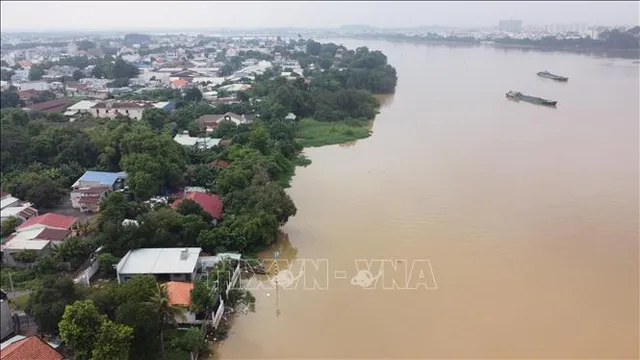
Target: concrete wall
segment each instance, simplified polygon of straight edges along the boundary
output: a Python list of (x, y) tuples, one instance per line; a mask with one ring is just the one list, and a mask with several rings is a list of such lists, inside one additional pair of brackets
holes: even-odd
[(8, 304), (8, 300), (0, 300), (0, 340), (5, 338), (14, 332), (14, 327), (13, 320), (11, 315), (11, 311)]
[(74, 283), (79, 283), (87, 285), (90, 285), (90, 281), (91, 277), (95, 275), (98, 272), (99, 268), (99, 263), (96, 258), (91, 264), (89, 267), (88, 267), (83, 271), (74, 279)]

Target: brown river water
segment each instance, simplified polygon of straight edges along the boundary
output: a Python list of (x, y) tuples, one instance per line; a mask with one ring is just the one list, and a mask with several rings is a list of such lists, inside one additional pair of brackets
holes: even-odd
[[(508, 359), (589, 358), (638, 358), (639, 338), (639, 224), (638, 193), (640, 93), (639, 65), (630, 60), (553, 52), (547, 53), (510, 49), (450, 47), (346, 39), (334, 41), (352, 48), (363, 45), (384, 51), (400, 77), (395, 95), (381, 98), (382, 108), (374, 123), (372, 137), (351, 144), (305, 149), (313, 164), (298, 169), (289, 192), (299, 211), (282, 229), (287, 237), (263, 255), (268, 258), (278, 249), (280, 259), (298, 260), (292, 270), (309, 260), (326, 260), (318, 271), (305, 271), (304, 285), (312, 284), (313, 278), (324, 287), (313, 290), (300, 284), (276, 291), (267, 286), (254, 291), (257, 311), (236, 317), (228, 338), (217, 348), (216, 359), (497, 358)], [(392, 272), (389, 266), (372, 265), (371, 274), (392, 273), (365, 289), (350, 281), (364, 267), (356, 265), (356, 260), (402, 259), (399, 266), (418, 269), (407, 283), (403, 272)], [(503, 96), (508, 89), (559, 101), (556, 109), (509, 101)], [(569, 77), (569, 83), (559, 83), (535, 76), (543, 69)], [(388, 287), (397, 279), (400, 288)]]

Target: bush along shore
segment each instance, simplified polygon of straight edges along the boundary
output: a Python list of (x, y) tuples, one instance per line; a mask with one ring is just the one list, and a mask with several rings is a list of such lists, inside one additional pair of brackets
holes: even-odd
[[(141, 248), (200, 247), (205, 253), (239, 252), (248, 257), (265, 249), (276, 241), (279, 229), (298, 210), (286, 190), (297, 166), (306, 166), (311, 162), (302, 155), (303, 146), (322, 146), (366, 138), (370, 133), (370, 123), (378, 112), (379, 104), (372, 94), (393, 93), (397, 81), (396, 70), (388, 64), (385, 54), (362, 47), (352, 51), (336, 44), (301, 39), (276, 46), (275, 52), (300, 65), (302, 75), (276, 66), (251, 80), (251, 89), (236, 95), (240, 103), (208, 105), (195, 88), (184, 91), (159, 90), (151, 94), (176, 103), (176, 110), (170, 113), (157, 109), (146, 109), (139, 121), (119, 114), (115, 119), (100, 119), (87, 116), (68, 123), (58, 116), (14, 108), (3, 108), (0, 113), (2, 190), (21, 200), (30, 202), (42, 212), (60, 207), (68, 199), (70, 186), (87, 170), (127, 173), (124, 191), (108, 193), (100, 203), (100, 213), (74, 225), (72, 236), (46, 253), (40, 254), (27, 250), (14, 255), (24, 266), (16, 268), (2, 267), (2, 288), (28, 291), (29, 296), (16, 299), (37, 324), (40, 333), (62, 338), (66, 349), (78, 359), (142, 359), (179, 358), (207, 350), (207, 333), (201, 327), (176, 332), (174, 319), (186, 310), (206, 315), (215, 309), (216, 301), (224, 292), (213, 292), (202, 283), (196, 283), (191, 293), (192, 304), (185, 310), (169, 304), (167, 288), (151, 275), (133, 277), (123, 284), (116, 283), (114, 266), (129, 250)], [(223, 201), (223, 213), (217, 221), (195, 201), (187, 199), (172, 207), (174, 196), (187, 186), (203, 188)], [(196, 120), (204, 114), (224, 114), (231, 111), (240, 114), (256, 114), (254, 122), (238, 124), (224, 119), (209, 135), (200, 131)], [(172, 138), (181, 131), (224, 140), (209, 149), (181, 145)], [(74, 283), (73, 278), (98, 248), (97, 261), (100, 267), (90, 287)], [(228, 304), (254, 302), (250, 294), (233, 292)], [(3, 237), (10, 236), (16, 223), (3, 224)], [(215, 337), (224, 338), (228, 322), (226, 318)], [(164, 196), (164, 202), (150, 202), (158, 196)], [(231, 64), (239, 60), (223, 59)]]

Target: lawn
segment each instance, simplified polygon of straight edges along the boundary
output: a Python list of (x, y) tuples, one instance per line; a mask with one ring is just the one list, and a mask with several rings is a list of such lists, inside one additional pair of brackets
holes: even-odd
[(312, 119), (304, 119), (300, 121), (296, 135), (296, 139), (303, 147), (315, 147), (329, 145), (341, 144), (347, 142), (366, 138), (370, 136), (370, 125), (368, 121), (360, 121), (350, 120), (338, 122), (323, 122)]

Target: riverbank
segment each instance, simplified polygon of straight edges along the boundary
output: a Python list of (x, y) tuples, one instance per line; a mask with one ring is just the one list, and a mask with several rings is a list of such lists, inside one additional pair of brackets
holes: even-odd
[(383, 35), (371, 36), (354, 35), (352, 36), (345, 35), (340, 37), (364, 40), (380, 40), (398, 43), (405, 43), (435, 45), (447, 46), (470, 47), (492, 47), (506, 49), (516, 49), (526, 51), (555, 52), (562, 52), (597, 55), (603, 55), (609, 57), (616, 57), (634, 59), (640, 59), (640, 49), (608, 49), (600, 47), (578, 47), (556, 46), (548, 46), (532, 44), (501, 43), (489, 41), (455, 41), (444, 39), (433, 39), (419, 38), (407, 36), (387, 36)]
[(300, 121), (296, 135), (297, 142), (304, 147), (316, 147), (339, 144), (347, 142), (366, 138), (371, 135), (372, 121), (362, 121), (350, 120), (334, 122), (324, 122), (309, 118)]

